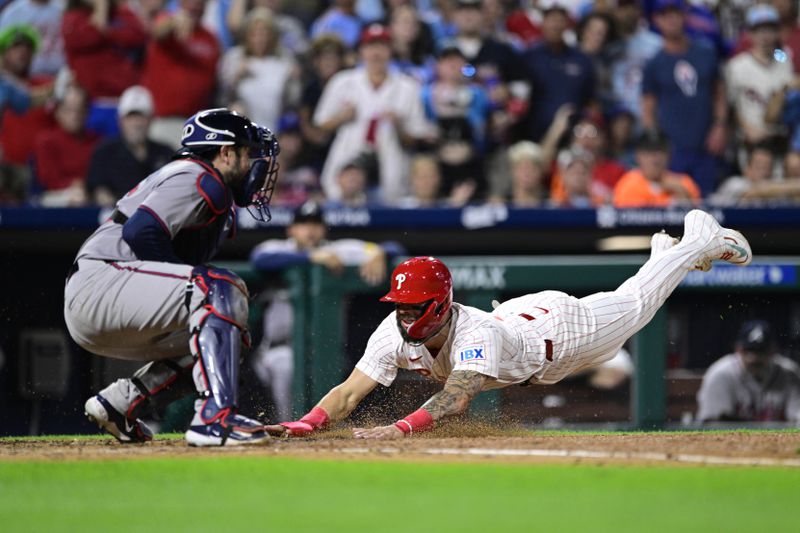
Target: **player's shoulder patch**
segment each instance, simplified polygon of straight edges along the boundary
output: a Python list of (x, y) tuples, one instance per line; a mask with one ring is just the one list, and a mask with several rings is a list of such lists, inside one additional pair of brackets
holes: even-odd
[(217, 215), (221, 214), (229, 208), (230, 204), (229, 193), (227, 187), (218, 176), (210, 172), (204, 171), (198, 176), (196, 184), (199, 193), (205, 200), (212, 212)]
[(466, 361), (479, 360), (485, 360), (486, 358), (485, 348), (483, 344), (478, 345), (474, 345), (466, 347), (458, 352), (458, 360), (462, 362)]

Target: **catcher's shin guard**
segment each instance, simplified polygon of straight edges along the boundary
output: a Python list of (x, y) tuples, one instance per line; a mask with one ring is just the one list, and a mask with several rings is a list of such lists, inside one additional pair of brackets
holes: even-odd
[(198, 413), (204, 423), (211, 423), (224, 414), (224, 410), (236, 408), (238, 399), (238, 380), (242, 340), (249, 343), (246, 324), (248, 313), (248, 293), (243, 281), (230, 271), (204, 267), (196, 267), (193, 272), (194, 285), (205, 292), (206, 297), (203, 305), (192, 313), (190, 320), (191, 333), (190, 348), (197, 359), (195, 375), (195, 385), (205, 401)]

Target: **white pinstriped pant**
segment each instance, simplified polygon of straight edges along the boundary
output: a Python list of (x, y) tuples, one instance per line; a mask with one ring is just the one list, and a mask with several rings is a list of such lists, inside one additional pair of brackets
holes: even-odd
[(533, 334), (552, 341), (552, 361), (544, 361), (541, 369), (534, 374), (532, 381), (543, 384), (554, 383), (571, 374), (611, 359), (629, 338), (644, 327), (697, 262), (706, 257), (714, 257), (719, 251), (720, 241), (712, 236), (686, 235), (679, 244), (650, 258), (637, 273), (612, 292), (600, 292), (579, 299), (557, 291), (546, 291), (507, 301), (516, 310), (539, 308), (549, 310), (544, 314), (539, 313), (531, 324)]

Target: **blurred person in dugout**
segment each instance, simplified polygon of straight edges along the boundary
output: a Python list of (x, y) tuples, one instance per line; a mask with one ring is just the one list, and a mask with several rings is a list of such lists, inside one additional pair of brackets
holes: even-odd
[[(293, 221), (287, 228), (287, 238), (266, 240), (254, 248), (250, 257), (251, 264), (259, 271), (274, 272), (293, 266), (312, 264), (322, 265), (338, 275), (348, 266), (359, 267), (362, 280), (371, 285), (380, 285), (386, 278), (387, 256), (403, 253), (400, 246), (395, 243), (378, 244), (355, 239), (326, 240), (327, 231), (321, 206), (313, 201), (307, 201), (295, 210)], [(272, 276), (271, 282), (258, 298), (264, 303), (263, 326), (263, 338), (254, 351), (252, 366), (261, 383), (269, 388), (273, 399), (276, 419), (291, 419), (294, 355), (292, 349), (292, 337), (294, 316), (288, 289), (277, 276)]]
[(149, 139), (149, 129), (153, 114), (153, 103), (151, 93), (143, 86), (131, 86), (122, 93), (118, 108), (117, 107), (120, 136), (106, 139), (99, 144), (92, 154), (86, 181), (86, 187), (90, 198), (94, 203), (103, 207), (113, 207), (118, 200), (137, 185), (140, 181), (171, 160), (174, 152), (171, 147)]
[(742, 325), (736, 340), (733, 353), (724, 356), (710, 366), (705, 375), (697, 397), (698, 403), (697, 420), (702, 423), (719, 422), (785, 421), (800, 425), (800, 367), (792, 360), (779, 354), (774, 332), (770, 324), (762, 320), (753, 320)]

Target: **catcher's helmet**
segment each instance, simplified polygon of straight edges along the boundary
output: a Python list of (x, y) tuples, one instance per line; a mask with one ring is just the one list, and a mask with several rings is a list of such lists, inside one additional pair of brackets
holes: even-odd
[(182, 148), (178, 156), (193, 156), (202, 158), (211, 151), (222, 146), (243, 146), (249, 148), (249, 156), (253, 161), (250, 171), (243, 183), (232, 188), (236, 205), (247, 208), (251, 215), (258, 220), (265, 221), (270, 220), (269, 204), (277, 177), (278, 164), (277, 159), (280, 149), (277, 139), (269, 129), (257, 125), (246, 117), (226, 108), (217, 108), (200, 111), (188, 119), (184, 125), (181, 142)]
[(392, 273), (391, 290), (380, 300), (397, 304), (419, 304), (423, 307), (420, 316), (410, 325), (403, 324), (398, 316), (397, 321), (399, 330), (404, 339), (411, 344), (421, 344), (435, 335), (448, 321), (453, 300), (452, 279), (450, 272), (443, 262), (433, 257), (417, 257), (406, 260), (396, 267)]

